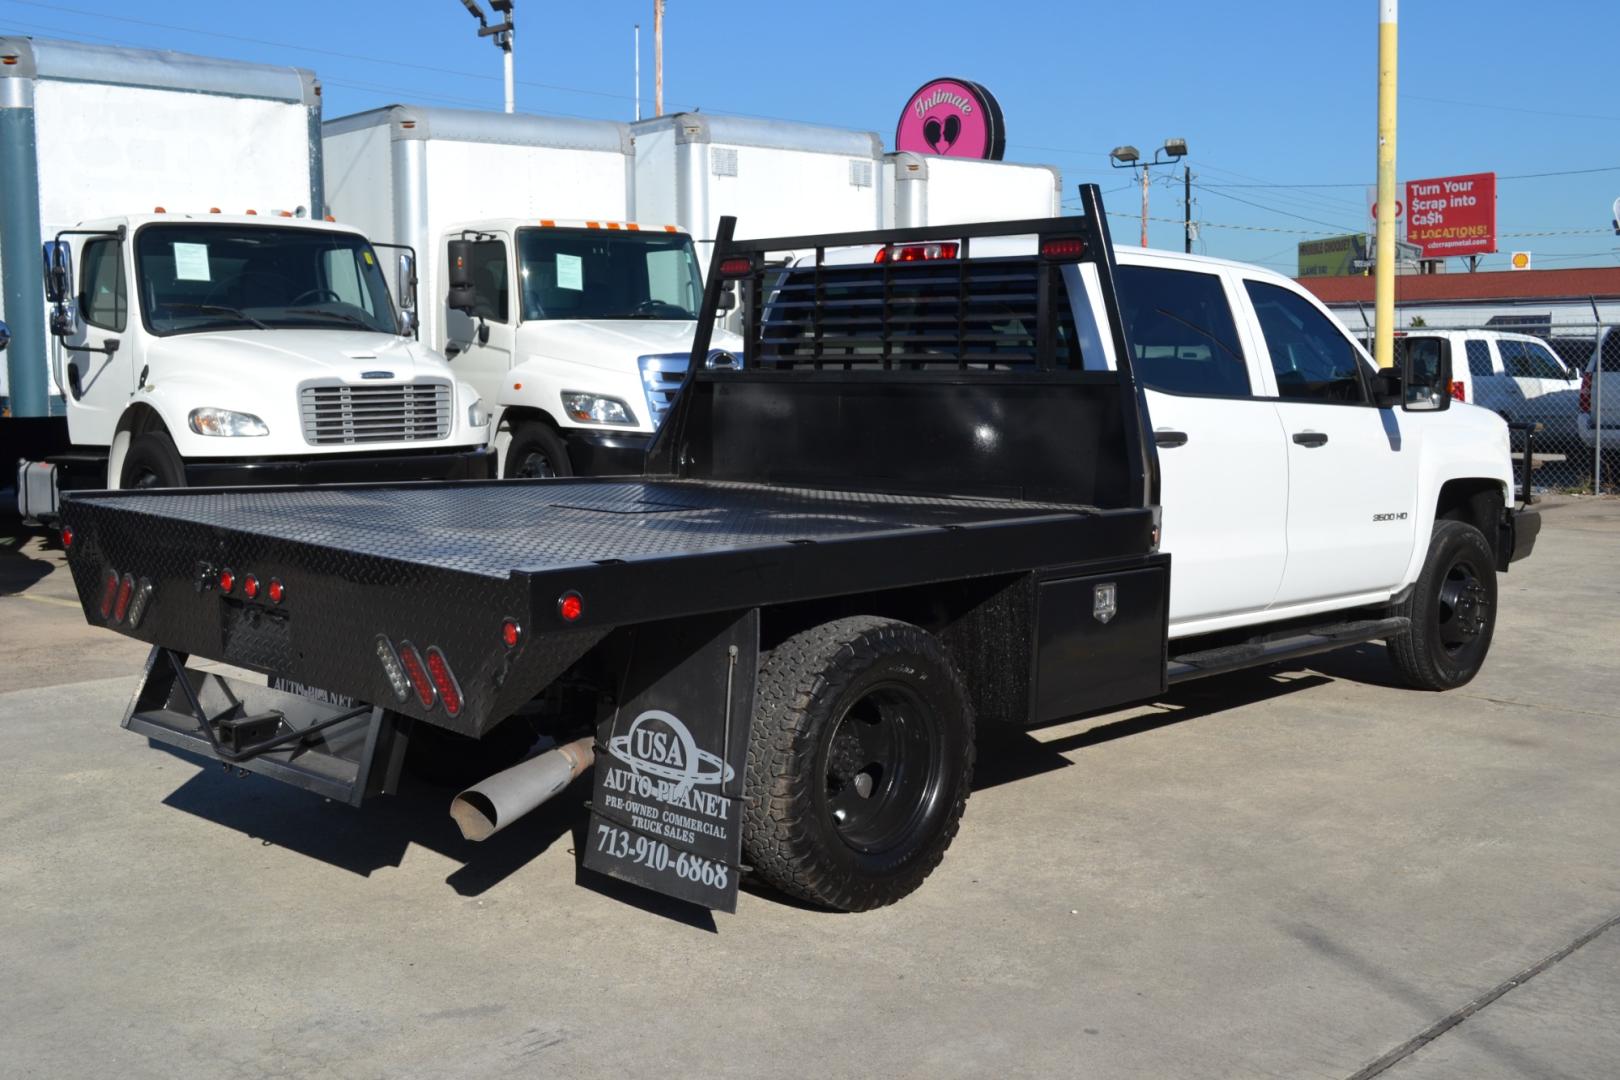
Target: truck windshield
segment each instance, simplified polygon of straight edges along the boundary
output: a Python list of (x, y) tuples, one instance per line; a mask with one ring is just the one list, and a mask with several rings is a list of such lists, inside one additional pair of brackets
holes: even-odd
[(701, 300), (701, 278), (691, 239), (683, 234), (528, 228), (518, 230), (518, 250), (522, 290), (522, 311), (524, 320), (571, 319), (636, 319), (695, 320)]
[(365, 238), (348, 233), (292, 227), (191, 223), (149, 225), (138, 231), (135, 248), (136, 271), (142, 314), (150, 333), (161, 335), (234, 329), (306, 328), (357, 329), (393, 334), (398, 330), (379, 259)]

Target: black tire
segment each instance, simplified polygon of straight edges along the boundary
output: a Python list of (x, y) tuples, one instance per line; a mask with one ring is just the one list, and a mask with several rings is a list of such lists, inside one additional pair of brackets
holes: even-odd
[(1411, 630), (1389, 642), (1389, 653), (1402, 679), (1415, 688), (1440, 691), (1463, 686), (1477, 675), (1487, 655), (1493, 635), (1497, 600), (1495, 555), (1484, 535), (1474, 525), (1454, 520), (1437, 521), (1423, 569), (1409, 597), (1396, 612), (1411, 619)]
[(500, 723), (481, 739), (461, 735), (422, 721), (414, 721), (409, 735), (405, 764), (412, 776), (430, 785), (461, 790), (521, 761), (539, 737), (527, 717), (515, 716)]
[(140, 488), (169, 488), (187, 486), (183, 462), (170, 437), (162, 431), (153, 431), (136, 436), (131, 442), (120, 469), (120, 487), (125, 489)]
[(796, 898), (837, 910), (860, 911), (891, 904), (915, 890), (940, 862), (958, 828), (970, 790), (974, 756), (974, 717), (962, 679), (939, 640), (916, 626), (889, 619), (862, 616), (836, 620), (794, 636), (774, 649), (761, 667), (749, 748), (743, 820), (743, 842), (747, 861), (765, 882)]
[(574, 475), (565, 444), (555, 430), (544, 421), (533, 420), (520, 423), (514, 430), (508, 447), (502, 477), (507, 478), (569, 477)]

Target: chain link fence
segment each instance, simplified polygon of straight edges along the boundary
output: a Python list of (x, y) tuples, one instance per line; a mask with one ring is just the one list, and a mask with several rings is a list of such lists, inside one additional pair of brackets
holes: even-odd
[(1526, 435), (1532, 438), (1530, 487), (1538, 493), (1620, 494), (1620, 324), (1589, 323), (1516, 326), (1494, 322), (1469, 325), (1415, 325), (1397, 331), (1397, 349), (1436, 348), (1450, 351), (1454, 398), (1497, 412), (1512, 425), (1516, 481), (1521, 483)]

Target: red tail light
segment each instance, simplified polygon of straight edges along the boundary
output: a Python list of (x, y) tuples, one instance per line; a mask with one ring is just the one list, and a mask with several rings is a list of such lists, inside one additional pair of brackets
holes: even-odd
[(1591, 413), (1593, 375), (1591, 371), (1583, 372), (1579, 395), (1579, 412), (1586, 413)]
[(1452, 380), (1450, 387), (1452, 397), (1457, 401), (1466, 403), (1467, 399), (1465, 383), (1459, 380)]
[(272, 603), (280, 604), (284, 597), (284, 587), (278, 579), (272, 578), (269, 583), (266, 591), (269, 599)]
[(407, 641), (401, 643), (398, 650), (399, 659), (423, 709), (432, 709), (436, 699), (435, 688), (421, 657), (414, 645)]
[(125, 573), (118, 590), (113, 612), (113, 622), (118, 623), (123, 622), (128, 612), (135, 587), (135, 580), (132, 574)]
[(583, 603), (581, 595), (574, 591), (568, 591), (560, 596), (558, 602), (558, 614), (564, 621), (571, 622), (577, 621), (583, 613)]
[(879, 249), (873, 261), (879, 264), (889, 262), (897, 263), (956, 259), (959, 251), (959, 244), (955, 242), (916, 245), (892, 245)]
[(219, 590), (223, 593), (229, 593), (234, 589), (235, 579), (233, 571), (227, 568), (220, 571), (218, 575), (217, 582)]
[(71, 548), (75, 537), (75, 533), (71, 526), (64, 526), (61, 531), (61, 542), (64, 550)]
[(748, 276), (753, 271), (753, 260), (748, 257), (731, 257), (721, 260), (719, 267), (719, 274), (725, 278), (738, 278)]
[(444, 655), (435, 645), (427, 649), (426, 662), (430, 677), (447, 714), (453, 716), (458, 715), (462, 707), (462, 696), (457, 682)]
[(244, 591), (244, 595), (249, 599), (255, 599), (258, 595), (260, 586), (257, 577), (249, 573), (245, 578), (243, 583)]
[(1056, 261), (1078, 260), (1086, 253), (1086, 244), (1081, 237), (1048, 237), (1041, 242), (1040, 252), (1043, 258)]
[(100, 614), (103, 619), (110, 619), (119, 586), (119, 576), (116, 570), (110, 569), (105, 574), (99, 608)]
[(502, 624), (501, 633), (502, 641), (506, 648), (510, 649), (514, 648), (520, 643), (522, 634), (521, 627), (515, 619), (505, 619)]

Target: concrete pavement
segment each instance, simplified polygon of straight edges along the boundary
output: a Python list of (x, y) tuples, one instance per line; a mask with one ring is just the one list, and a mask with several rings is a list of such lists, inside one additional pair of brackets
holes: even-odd
[(1192, 683), (1163, 703), (1070, 723), (988, 747), (962, 830), (941, 868), (913, 898), (874, 914), (829, 915), (745, 891), (736, 916), (703, 914), (575, 871), (575, 798), (479, 846), (460, 841), (445, 813), (448, 793), (418, 787), (359, 813), (256, 778), (238, 779), (157, 749), (116, 728), (142, 650), (13, 591), (67, 596), (58, 556), (36, 545), (26, 565), (0, 566), (0, 688), (0, 1005), (0, 1075), (24, 1077), (199, 1077), (838, 1076), (1335, 1077), (1610, 1077), (1620, 1059), (1620, 927), (1599, 934), (1418, 1048), (1410, 1042), (1620, 915), (1620, 673), (1620, 501), (1562, 500), (1549, 507), (1537, 554), (1503, 579), (1496, 647), (1482, 677), (1450, 695), (1420, 695), (1391, 686), (1382, 646), (1361, 646), (1284, 668)]

